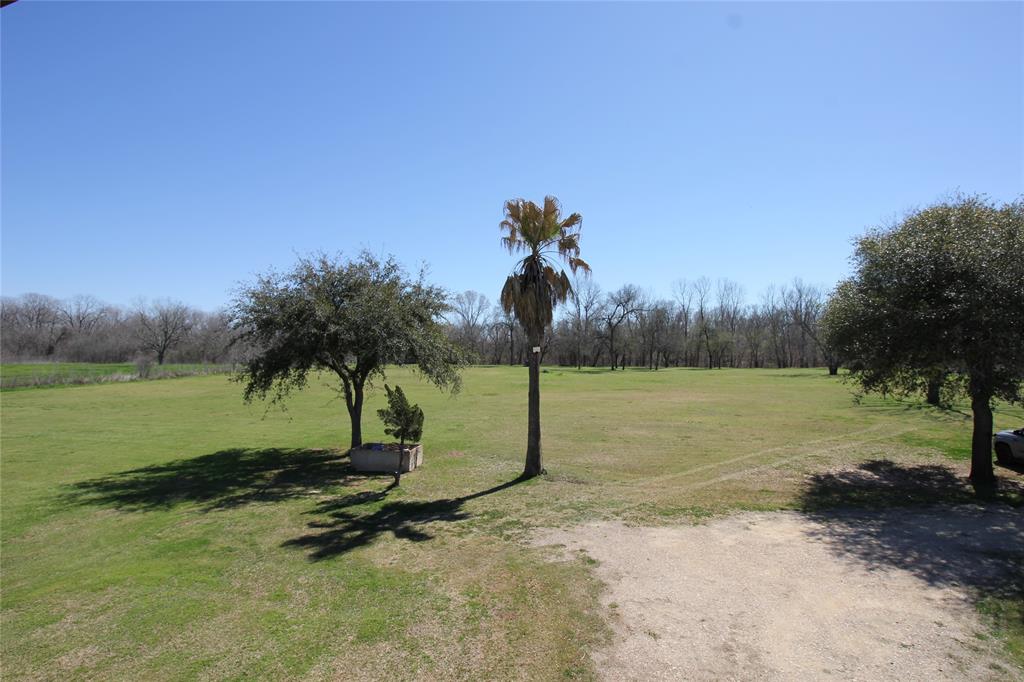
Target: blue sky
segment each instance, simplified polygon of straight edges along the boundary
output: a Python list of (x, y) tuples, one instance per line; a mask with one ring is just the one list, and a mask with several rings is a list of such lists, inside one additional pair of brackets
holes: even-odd
[(211, 310), (225, 303), (237, 282), (314, 250), (391, 252), (412, 268), (426, 260), (435, 281), (455, 291), (474, 288), (494, 299), (513, 261), (498, 244), (502, 204), (506, 198), (558, 195), (566, 209), (584, 214), (583, 252), (605, 290), (631, 281), (667, 297), (674, 279), (704, 275), (738, 280), (753, 301), (765, 286), (799, 277), (828, 287), (848, 271), (851, 239), (866, 228), (959, 189), (1007, 200), (1024, 190), (1024, 5), (1019, 3), (489, 4), (205, 3), (61, 3), (24, 0), (2, 11), (2, 294), (36, 291), (62, 297), (85, 292), (125, 305), (138, 297), (171, 297)]

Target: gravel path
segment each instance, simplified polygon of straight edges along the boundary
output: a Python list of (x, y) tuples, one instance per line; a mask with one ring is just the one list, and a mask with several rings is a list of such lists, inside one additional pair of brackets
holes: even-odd
[(1009, 508), (964, 507), (808, 516), (796, 513), (745, 513), (701, 525), (639, 528), (607, 523), (544, 532), (537, 543), (563, 546), (567, 552), (584, 552), (599, 563), (595, 569), (607, 586), (603, 599), (615, 632), (614, 643), (594, 654), (597, 668), (607, 680), (685, 679), (690, 680), (983, 680), (1024, 679), (1024, 673), (1002, 658), (992, 640), (983, 637), (984, 629), (970, 601), (975, 589), (1022, 580), (1019, 561), (1024, 551), (1024, 514)]

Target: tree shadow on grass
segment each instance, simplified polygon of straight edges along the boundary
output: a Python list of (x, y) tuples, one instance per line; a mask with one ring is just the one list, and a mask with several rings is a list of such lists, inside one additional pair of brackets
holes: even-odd
[(972, 414), (958, 406), (935, 406), (923, 401), (892, 397), (884, 398), (872, 396), (872, 400), (862, 399), (858, 406), (859, 410), (888, 416), (915, 413), (931, 420), (944, 423), (951, 422), (961, 423), (972, 419)]
[(1006, 470), (1015, 472), (1019, 474), (1024, 474), (1024, 462), (1013, 462), (1009, 463), (996, 463), (997, 471), (998, 476), (998, 467)]
[(471, 515), (462, 507), (468, 501), (502, 491), (529, 479), (521, 476), (485, 490), (459, 497), (427, 501), (392, 501), (384, 504), (371, 513), (361, 514), (350, 511), (352, 507), (383, 501), (394, 487), (393, 483), (380, 492), (363, 492), (338, 499), (320, 502), (309, 514), (327, 514), (328, 520), (309, 522), (308, 527), (317, 531), (286, 541), (283, 546), (310, 549), (309, 560), (316, 561), (333, 557), (371, 543), (383, 533), (392, 533), (396, 538), (417, 542), (425, 541), (434, 538), (426, 529), (427, 524), (439, 522), (453, 522), (468, 519)]
[(238, 448), (121, 472), (72, 484), (61, 494), (62, 501), (69, 505), (113, 507), (119, 509), (137, 511), (167, 509), (181, 504), (192, 503), (203, 505), (205, 511), (235, 507), (253, 502), (279, 501), (318, 493), (324, 488), (342, 484), (357, 475), (343, 456), (331, 451), (295, 449), (244, 449)]
[(939, 465), (901, 465), (885, 460), (871, 460), (851, 470), (810, 475), (801, 496), (803, 512), (816, 522), (809, 534), (840, 556), (856, 559), (871, 570), (898, 568), (934, 586), (964, 589), (973, 599), (985, 596), (1024, 599), (1024, 527), (1024, 484), (1018, 479), (1001, 478), (998, 491), (977, 491), (952, 469)]

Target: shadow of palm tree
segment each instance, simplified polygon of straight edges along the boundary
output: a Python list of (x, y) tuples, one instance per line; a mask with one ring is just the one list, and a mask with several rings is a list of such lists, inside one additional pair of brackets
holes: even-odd
[(363, 515), (349, 511), (350, 507), (382, 501), (395, 486), (394, 482), (381, 492), (365, 492), (319, 503), (309, 514), (327, 514), (328, 520), (310, 522), (307, 527), (321, 531), (304, 535), (285, 542), (283, 546), (310, 549), (309, 560), (316, 561), (336, 556), (370, 543), (382, 534), (390, 532), (394, 537), (415, 542), (422, 542), (433, 538), (424, 527), (431, 523), (460, 521), (471, 517), (462, 507), (466, 502), (507, 489), (528, 479), (519, 477), (488, 489), (460, 497), (426, 501), (396, 501), (385, 504), (372, 513)]
[(165, 509), (184, 503), (198, 503), (208, 510), (234, 507), (252, 502), (278, 501), (317, 493), (324, 488), (341, 484), (356, 474), (343, 456), (330, 451), (293, 449), (238, 449), (221, 450), (214, 453), (121, 472), (72, 484), (62, 492), (61, 499), (65, 504), (99, 506), (138, 511)]
[(852, 470), (810, 476), (801, 495), (803, 512), (816, 522), (809, 533), (839, 555), (855, 558), (871, 569), (899, 568), (934, 586), (964, 588), (975, 597), (989, 595), (1024, 599), (1024, 511), (1019, 506), (1024, 497), (1024, 485), (1018, 480), (1002, 479), (995, 494), (979, 495), (964, 478), (948, 467), (937, 465), (901, 465), (885, 460), (871, 460)]

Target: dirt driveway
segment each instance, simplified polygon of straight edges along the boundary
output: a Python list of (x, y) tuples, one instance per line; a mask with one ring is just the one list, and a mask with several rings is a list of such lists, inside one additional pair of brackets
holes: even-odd
[(603, 600), (615, 633), (614, 643), (594, 654), (596, 666), (607, 680), (683, 679), (688, 680), (953, 680), (1024, 679), (1024, 673), (1001, 657), (970, 602), (977, 589), (1022, 582), (1020, 559), (1024, 553), (1024, 513), (1010, 508), (968, 506), (839, 514), (745, 513), (697, 525), (665, 527), (629, 527), (614, 522), (544, 532), (538, 543), (584, 553), (599, 562), (595, 569), (607, 586)]

